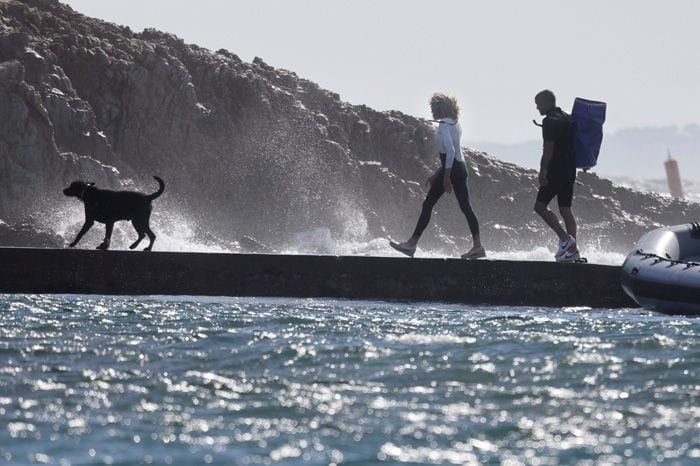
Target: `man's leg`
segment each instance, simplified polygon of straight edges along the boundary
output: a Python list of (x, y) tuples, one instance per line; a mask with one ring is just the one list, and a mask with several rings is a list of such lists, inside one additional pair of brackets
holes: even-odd
[(567, 233), (562, 227), (557, 217), (548, 207), (548, 206), (551, 201), (557, 194), (557, 188), (551, 184), (541, 187), (538, 192), (534, 210), (559, 237), (560, 241), (564, 241), (567, 237)]
[[(575, 239), (577, 236), (577, 226), (575, 218), (572, 211), (572, 206), (574, 181), (571, 182), (564, 185), (557, 195), (560, 213), (564, 221), (567, 233)], [(577, 249), (575, 245), (569, 249), (570, 252)]]
[(572, 211), (572, 207), (560, 207), (559, 210), (562, 217), (565, 223), (566, 231), (572, 237), (576, 238), (577, 226), (575, 218)]
[(560, 241), (564, 241), (567, 237), (567, 233), (562, 227), (556, 215), (548, 208), (547, 204), (543, 203), (538, 200), (535, 204), (534, 210), (559, 237)]

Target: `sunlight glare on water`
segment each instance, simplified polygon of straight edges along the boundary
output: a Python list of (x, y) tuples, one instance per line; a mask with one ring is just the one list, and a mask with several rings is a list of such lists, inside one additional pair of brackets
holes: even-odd
[(700, 320), (669, 317), (638, 310), (516, 308), (350, 301), (234, 298), (61, 296), (3, 295), (0, 300), (0, 456), (7, 463), (92, 464), (507, 464), (696, 464), (699, 458)]

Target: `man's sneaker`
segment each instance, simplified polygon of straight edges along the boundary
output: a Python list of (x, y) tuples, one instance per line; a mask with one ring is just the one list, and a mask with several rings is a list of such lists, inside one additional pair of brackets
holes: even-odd
[(574, 246), (576, 245), (576, 239), (569, 235), (565, 240), (561, 242), (555, 255), (555, 259), (557, 259), (562, 256), (570, 249)]
[(469, 260), (483, 258), (487, 256), (483, 247), (479, 247), (481, 248), (471, 250), (466, 253), (461, 255), (461, 258)]
[(410, 257), (414, 256), (416, 250), (416, 246), (414, 246), (407, 242), (400, 243), (392, 242), (394, 241), (389, 241), (390, 246), (399, 252), (406, 255)]
[(559, 262), (575, 262), (580, 260), (580, 254), (578, 250), (575, 250), (570, 252), (566, 251), (562, 256), (556, 257), (556, 261)]

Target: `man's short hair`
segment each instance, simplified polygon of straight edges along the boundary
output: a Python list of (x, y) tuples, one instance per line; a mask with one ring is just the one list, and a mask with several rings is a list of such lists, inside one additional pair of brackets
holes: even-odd
[(552, 106), (556, 105), (556, 99), (555, 94), (550, 90), (546, 89), (541, 91), (535, 96), (535, 100), (537, 101), (541, 101), (545, 103), (551, 104)]

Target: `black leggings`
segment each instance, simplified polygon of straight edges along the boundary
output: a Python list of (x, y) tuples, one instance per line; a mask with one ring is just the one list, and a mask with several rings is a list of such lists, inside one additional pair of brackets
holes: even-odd
[[(476, 216), (470, 204), (467, 180), (467, 172), (465, 162), (454, 161), (451, 173), (450, 180), (459, 205), (467, 220), (472, 236), (479, 235), (479, 224)], [(433, 207), (444, 193), (443, 181), (444, 175), (444, 155), (440, 154), (442, 163), (442, 167), (433, 181), (422, 207), (422, 211), (412, 237), (418, 238), (422, 235), (430, 220)]]

